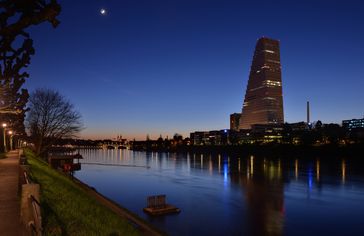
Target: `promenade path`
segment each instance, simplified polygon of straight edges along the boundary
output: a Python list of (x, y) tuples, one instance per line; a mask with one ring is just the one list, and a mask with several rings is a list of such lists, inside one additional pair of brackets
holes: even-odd
[(19, 158), (18, 149), (7, 153), (6, 158), (0, 160), (0, 235), (13, 236), (17, 236), (22, 234), (20, 224), (20, 199), (18, 195), (19, 168)]

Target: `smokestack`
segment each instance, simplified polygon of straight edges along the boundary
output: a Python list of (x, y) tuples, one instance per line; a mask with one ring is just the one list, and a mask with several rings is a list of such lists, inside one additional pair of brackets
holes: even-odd
[(307, 125), (311, 124), (310, 123), (310, 110), (309, 101), (307, 101)]

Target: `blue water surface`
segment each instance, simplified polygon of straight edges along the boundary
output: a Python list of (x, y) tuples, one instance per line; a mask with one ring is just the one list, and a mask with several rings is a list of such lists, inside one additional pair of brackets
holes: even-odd
[[(358, 159), (342, 158), (287, 158), (248, 156), (208, 155), (196, 154), (158, 153), (135, 152), (128, 150), (81, 150), (80, 154), (85, 158), (81, 160), (82, 170), (75, 173), (76, 177), (93, 187), (99, 192), (145, 219), (170, 235), (364, 235), (364, 165)], [(181, 213), (157, 217), (150, 217), (143, 212), (148, 195), (167, 194), (167, 202), (181, 208)]]

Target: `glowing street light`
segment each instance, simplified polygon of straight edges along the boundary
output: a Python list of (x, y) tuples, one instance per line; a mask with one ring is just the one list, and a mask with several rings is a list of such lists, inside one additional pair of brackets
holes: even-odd
[(7, 152), (6, 145), (6, 130), (5, 132), (7, 124), (5, 123), (2, 124), (3, 130), (3, 144), (4, 152)]
[(10, 150), (14, 149), (13, 148), (13, 136), (14, 132), (10, 130), (9, 132), (8, 130), (9, 137), (10, 135), (10, 141), (9, 139), (10, 143)]

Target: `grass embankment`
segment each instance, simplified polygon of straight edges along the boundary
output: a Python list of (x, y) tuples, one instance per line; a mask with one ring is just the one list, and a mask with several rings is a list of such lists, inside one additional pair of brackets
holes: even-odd
[(50, 168), (46, 163), (38, 158), (31, 152), (26, 150), (25, 153), (28, 158), (28, 162), (30, 166), (30, 173), (32, 180), (40, 184), (41, 190), (41, 202), (43, 226), (45, 235), (138, 235), (138, 231), (134, 228), (125, 220), (116, 215), (115, 213), (102, 205), (95, 199), (91, 197), (79, 186), (67, 177)]

